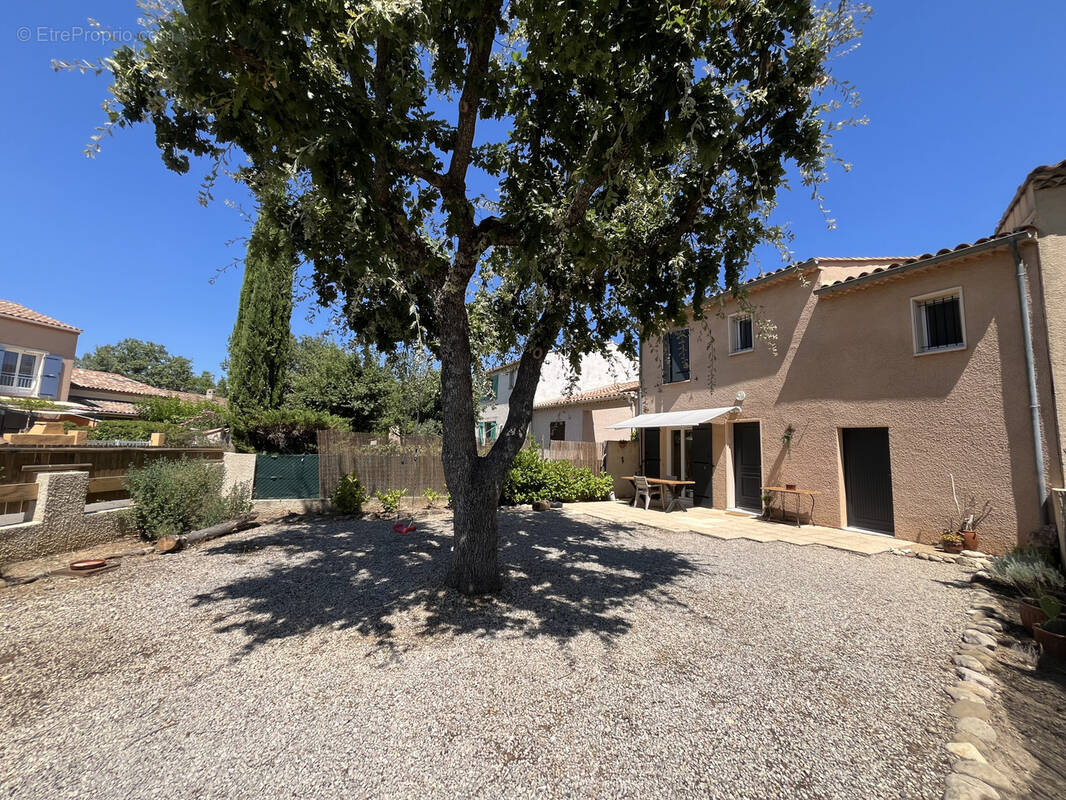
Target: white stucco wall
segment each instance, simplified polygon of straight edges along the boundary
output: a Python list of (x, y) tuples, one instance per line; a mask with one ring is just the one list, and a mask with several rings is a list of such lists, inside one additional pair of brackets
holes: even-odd
[[(572, 392), (582, 392), (613, 383), (637, 380), (638, 374), (637, 361), (619, 354), (616, 348), (612, 348), (612, 353), (608, 358), (595, 353), (582, 357), (579, 375), (573, 376), (566, 358), (557, 353), (551, 353), (546, 357), (534, 399), (534, 404), (570, 393), (571, 379), (576, 379)], [(497, 423), (497, 432), (503, 427), (509, 411), (510, 383), (508, 373), (518, 368), (515, 366), (498, 370), (499, 378), (498, 396), (495, 403), (482, 403), (480, 421)], [(567, 440), (573, 440), (583, 438), (570, 433), (570, 423), (567, 422)], [(578, 412), (575, 430), (581, 429), (581, 416)], [(544, 441), (547, 441), (547, 423), (544, 423)]]

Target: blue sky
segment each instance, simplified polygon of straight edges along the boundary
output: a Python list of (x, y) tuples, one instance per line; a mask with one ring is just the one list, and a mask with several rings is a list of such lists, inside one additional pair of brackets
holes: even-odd
[[(138, 13), (134, 0), (47, 0), (36, 3), (5, 3), (0, 10), (1, 105), (6, 111), (0, 142), (8, 177), (0, 205), (3, 247), (1, 296), (83, 328), (79, 352), (129, 336), (161, 342), (173, 352), (193, 358), (197, 369), (218, 372), (235, 316), (241, 271), (215, 272), (241, 256), (248, 229), (240, 213), (223, 202), (228, 199), (249, 207), (245, 194), (229, 181), (220, 181), (210, 207), (198, 205), (199, 174), (179, 176), (162, 167), (149, 127), (120, 131), (94, 160), (81, 151), (103, 116), (99, 106), (106, 96), (107, 78), (53, 73), (49, 60), (104, 56), (109, 46), (88, 39), (89, 16), (122, 33), (135, 30)], [(994, 0), (885, 0), (877, 4), (860, 49), (835, 65), (836, 73), (858, 85), (869, 125), (844, 131), (836, 140), (838, 152), (855, 166), (849, 174), (836, 169), (824, 192), (837, 226), (832, 232), (802, 186), (781, 199), (777, 220), (793, 223), (795, 256), (902, 255), (930, 252), (989, 234), (1018, 184), (1033, 166), (1066, 159), (1066, 83), (1056, 42), (1066, 38), (1066, 13), (1059, 0), (1029, 0), (1021, 17)], [(306, 306), (293, 314), (296, 333), (321, 331), (329, 320), (306, 321)], [(776, 252), (759, 253), (765, 268), (778, 267)]]

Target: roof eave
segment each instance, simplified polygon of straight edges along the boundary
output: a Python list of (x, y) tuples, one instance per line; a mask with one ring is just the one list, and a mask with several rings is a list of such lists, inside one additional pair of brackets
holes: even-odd
[(942, 253), (901, 265), (874, 272), (815, 289), (815, 294), (819, 296), (827, 294), (843, 292), (855, 288), (886, 280), (897, 278), (910, 272), (938, 265), (945, 262), (974, 255), (1008, 246), (1011, 242), (1033, 240), (1036, 236), (1029, 228), (1004, 235), (960, 249)]

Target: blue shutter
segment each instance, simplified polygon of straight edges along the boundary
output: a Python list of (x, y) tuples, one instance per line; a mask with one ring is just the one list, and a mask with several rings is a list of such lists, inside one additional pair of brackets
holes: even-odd
[(58, 356), (49, 354), (44, 357), (44, 365), (38, 396), (56, 399), (59, 393), (60, 378), (62, 371), (62, 358)]

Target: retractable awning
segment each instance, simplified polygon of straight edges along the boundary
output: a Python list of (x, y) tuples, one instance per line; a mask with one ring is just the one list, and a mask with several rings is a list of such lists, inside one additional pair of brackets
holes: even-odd
[(642, 414), (624, 421), (608, 426), (613, 429), (638, 428), (687, 427), (698, 425), (712, 420), (734, 411), (740, 411), (738, 406), (725, 407), (669, 412)]

